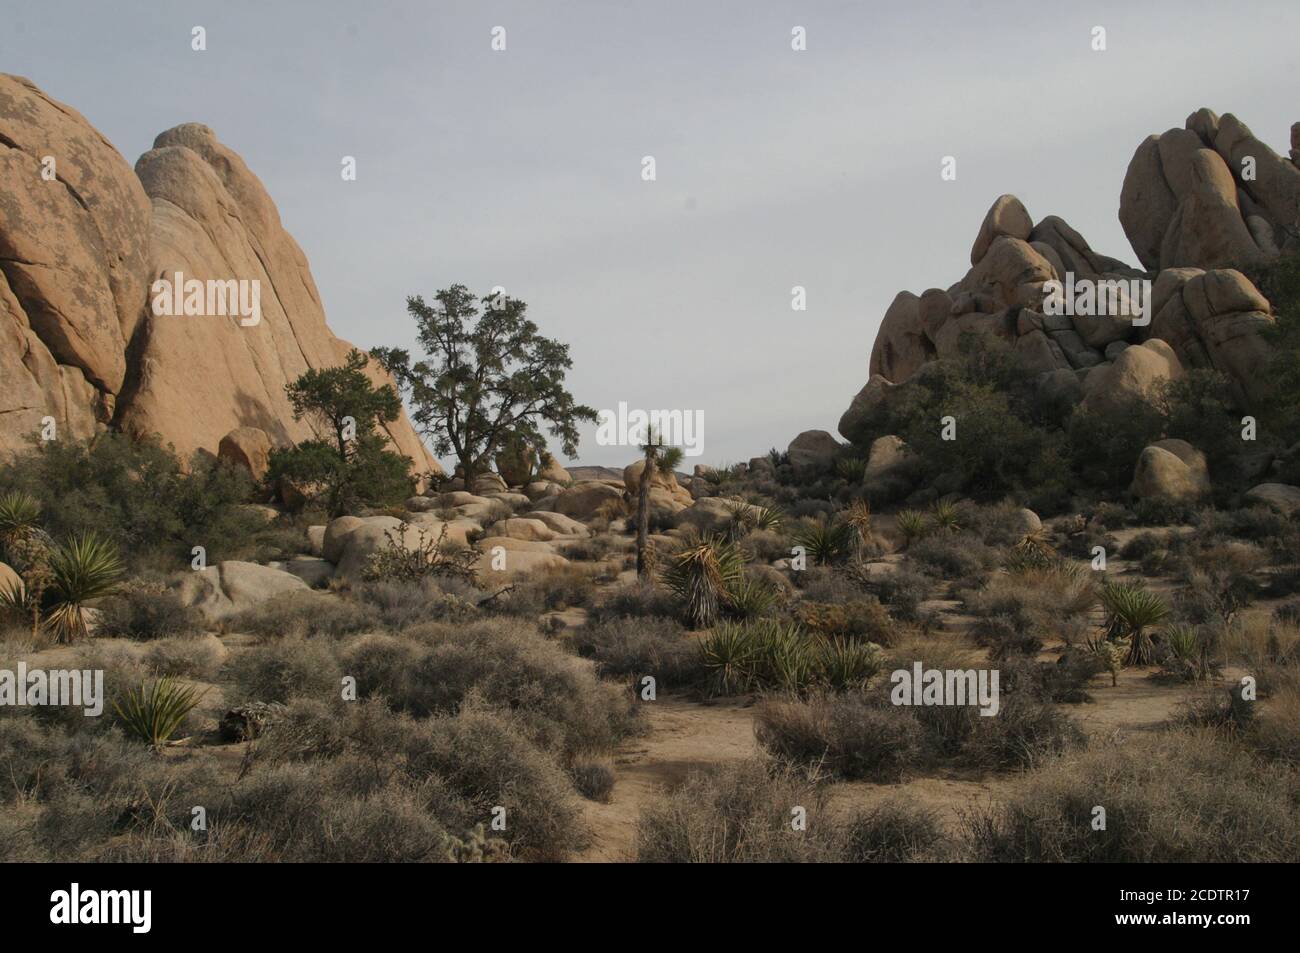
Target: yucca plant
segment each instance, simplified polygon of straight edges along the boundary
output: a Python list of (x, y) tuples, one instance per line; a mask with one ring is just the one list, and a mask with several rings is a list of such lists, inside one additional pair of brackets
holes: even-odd
[(22, 491), (8, 491), (0, 495), (0, 552), (7, 554), (11, 544), (36, 530), (41, 512), (40, 501), (30, 494)]
[(1129, 649), (1126, 661), (1130, 665), (1151, 665), (1153, 649), (1147, 629), (1160, 624), (1168, 615), (1168, 608), (1160, 597), (1139, 585), (1119, 584), (1111, 583), (1103, 587), (1102, 600), (1107, 616), (1107, 633), (1112, 640), (1125, 639), (1129, 640)]
[(829, 686), (838, 690), (856, 690), (861, 688), (881, 669), (881, 648), (874, 643), (834, 638), (823, 643), (819, 656), (820, 676)]
[(1211, 672), (1210, 645), (1195, 626), (1184, 624), (1171, 624), (1162, 631), (1162, 638), (1168, 654), (1163, 665), (1186, 679), (1193, 681), (1200, 681), (1209, 677)]
[(75, 536), (51, 550), (48, 561), (49, 579), (43, 595), (43, 611), (46, 622), (61, 643), (74, 642), (88, 635), (84, 612), (85, 602), (113, 594), (120, 584), (124, 568), (116, 549), (110, 542), (93, 532)]
[(899, 532), (903, 535), (906, 546), (924, 536), (928, 528), (925, 516), (919, 511), (909, 509), (898, 512), (896, 519)]
[(828, 565), (840, 561), (849, 555), (852, 542), (851, 530), (845, 524), (822, 520), (811, 525), (794, 536), (794, 542), (805, 549), (807, 553), (818, 565)]
[(1055, 548), (1051, 545), (1050, 536), (1046, 530), (1040, 529), (1024, 535), (1014, 546), (1007, 560), (1007, 569), (1014, 573), (1022, 573), (1032, 570), (1050, 568), (1058, 562), (1059, 558)]
[(785, 514), (783, 509), (776, 505), (759, 505), (752, 510), (754, 518), (754, 528), (758, 530), (769, 531), (778, 529), (783, 521)]
[(727, 602), (731, 613), (742, 619), (756, 618), (768, 614), (776, 604), (778, 597), (776, 589), (762, 580), (747, 575), (741, 577), (729, 590)]
[(818, 672), (818, 660), (812, 651), (807, 635), (799, 625), (770, 620), (751, 625), (757, 645), (756, 678), (763, 684), (787, 691), (800, 692), (808, 688), (816, 679)]
[(835, 471), (838, 476), (851, 483), (862, 483), (865, 477), (866, 469), (866, 461), (859, 457), (840, 457), (835, 464)]
[(752, 682), (755, 662), (758, 656), (758, 647), (751, 629), (742, 624), (724, 623), (719, 625), (700, 643), (701, 663), (708, 675), (708, 690), (713, 694), (732, 694), (748, 690)]
[(664, 582), (684, 603), (686, 620), (695, 628), (706, 628), (714, 624), (722, 610), (729, 602), (733, 588), (741, 581), (746, 560), (744, 551), (728, 540), (717, 537), (706, 537), (667, 557), (663, 578)]
[(132, 735), (154, 748), (164, 745), (190, 712), (196, 707), (202, 696), (195, 686), (181, 684), (170, 676), (162, 676), (150, 685), (143, 685), (138, 689), (128, 689), (124, 706), (113, 703), (119, 722)]
[(742, 500), (732, 500), (725, 503), (729, 518), (727, 534), (730, 539), (739, 540), (749, 533), (756, 525), (755, 508)]
[(933, 504), (930, 516), (933, 526), (937, 529), (950, 532), (954, 532), (961, 529), (960, 510), (956, 503), (949, 500), (938, 500)]
[(871, 539), (871, 532), (872, 516), (869, 503), (865, 500), (859, 499), (850, 505), (843, 515), (843, 521), (854, 538), (855, 544), (859, 550)]

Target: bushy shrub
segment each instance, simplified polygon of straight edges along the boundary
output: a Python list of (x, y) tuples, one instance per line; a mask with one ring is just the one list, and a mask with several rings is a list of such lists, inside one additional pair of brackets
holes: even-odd
[(178, 592), (159, 583), (152, 584), (137, 582), (123, 587), (114, 595), (101, 602), (95, 626), (97, 635), (147, 640), (196, 634), (203, 629), (203, 618), (195, 608), (184, 606)]
[(454, 712), (474, 699), (512, 711), (519, 724), (545, 749), (572, 753), (609, 750), (620, 738), (634, 730), (634, 711), (624, 691), (597, 678), (588, 666), (538, 634), (533, 626), (507, 619), (492, 619), (465, 625), (430, 623), (410, 629), (403, 638), (370, 634), (344, 648), (341, 658), (343, 671), (355, 677), (361, 697), (383, 696), (393, 708), (417, 716)]
[(659, 617), (621, 617), (598, 621), (591, 621), (576, 630), (573, 636), (573, 646), (582, 656), (593, 659), (600, 675), (627, 678), (636, 686), (644, 675), (654, 676), (659, 690), (680, 690), (697, 684), (701, 677), (699, 642), (687, 636), (683, 628), (675, 619)]
[[(1214, 863), (1294, 862), (1300, 858), (1300, 820), (1293, 808), (1298, 793), (1296, 775), (1291, 771), (1262, 764), (1242, 749), (1204, 732), (1173, 731), (1152, 735), (1127, 737), (1122, 744), (1096, 748), (1076, 757), (1056, 761), (1028, 775), (1002, 804), (969, 813), (964, 823), (978, 859), (986, 861), (1043, 862)], [(1106, 807), (1106, 829), (1098, 830), (1092, 824), (1096, 805)]]
[(0, 469), (0, 490), (24, 490), (41, 502), (43, 526), (57, 539), (94, 531), (113, 541), (135, 564), (179, 567), (188, 563), (192, 546), (203, 545), (211, 562), (238, 557), (251, 551), (267, 527), (262, 517), (241, 508), (255, 489), (246, 471), (197, 454), (187, 468), (155, 439), (135, 439), (124, 434), (106, 433), (87, 441), (42, 441)]
[(326, 636), (335, 638), (371, 630), (379, 624), (379, 614), (366, 604), (344, 599), (337, 595), (317, 592), (294, 592), (276, 597), (235, 615), (224, 622), (226, 630), (269, 638), (306, 638)]
[(909, 559), (923, 570), (950, 580), (963, 580), (972, 578), (996, 567), (1001, 560), (998, 551), (986, 545), (973, 533), (954, 532), (950, 533), (933, 533), (909, 546), (907, 553)]
[(572, 565), (564, 565), (558, 567), (535, 570), (520, 577), (513, 582), (514, 590), (505, 597), (493, 601), (492, 606), (510, 614), (528, 617), (534, 617), (544, 611), (586, 606), (596, 591), (593, 575), (583, 567)]
[(153, 674), (199, 679), (209, 679), (217, 673), (225, 656), (223, 645), (214, 635), (189, 638), (176, 637), (160, 639), (152, 643), (143, 658), (144, 663)]
[(671, 592), (653, 583), (634, 582), (616, 587), (610, 590), (589, 608), (589, 618), (595, 621), (626, 617), (636, 618), (676, 616), (681, 606)]
[(867, 779), (880, 782), (897, 781), (921, 758), (922, 729), (909, 709), (877, 704), (859, 695), (818, 695), (805, 700), (786, 698), (765, 699), (755, 714), (755, 732), (760, 746), (780, 761), (805, 771), (814, 778), (822, 774), (841, 779)]
[[(673, 793), (644, 809), (638, 822), (636, 836), (636, 860), (645, 863), (711, 863), (816, 862), (837, 859), (838, 851), (825, 836), (818, 795), (804, 780), (786, 775), (772, 775), (759, 761), (743, 761), (690, 775)], [(807, 809), (809, 816), (805, 832), (791, 829), (791, 809), (797, 805)]]
[(340, 697), (342, 692), (341, 671), (329, 645), (318, 641), (287, 637), (268, 644), (252, 648), (233, 657), (226, 665), (225, 674), (234, 684), (234, 702), (285, 702), (294, 696), (301, 695), (320, 699)]
[(902, 797), (895, 797), (871, 808), (855, 813), (845, 825), (846, 860), (851, 863), (901, 863), (935, 859), (945, 834), (934, 811), (916, 805)]
[(612, 765), (608, 759), (600, 759), (585, 757), (575, 759), (569, 770), (575, 787), (582, 795), (590, 800), (606, 803), (611, 799), (616, 779)]
[(1054, 756), (1084, 744), (1084, 735), (1071, 719), (1048, 702), (1042, 701), (1025, 692), (1003, 693), (998, 712), (990, 716), (977, 715), (962, 753), (964, 762), (990, 770), (1012, 770), (1033, 767)]
[(813, 602), (806, 599), (794, 607), (795, 616), (808, 630), (830, 638), (841, 637), (851, 639), (863, 639), (881, 645), (890, 645), (894, 641), (897, 627), (887, 612), (874, 597), (868, 596), (838, 604)]

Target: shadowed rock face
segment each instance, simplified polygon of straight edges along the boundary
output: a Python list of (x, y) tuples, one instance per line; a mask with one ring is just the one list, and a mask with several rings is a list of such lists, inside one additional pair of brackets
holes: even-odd
[[(1038, 372), (1043, 390), (1080, 400), (1098, 391), (1103, 381), (1121, 379), (1149, 353), (1141, 352), (1119, 361), (1128, 347), (1154, 339), (1168, 344), (1181, 367), (1212, 367), (1226, 376), (1244, 407), (1264, 398), (1268, 381), (1257, 372), (1270, 356), (1262, 331), (1274, 323), (1270, 304), (1235, 266), (1261, 262), (1300, 247), (1300, 123), (1293, 127), (1291, 155), (1280, 157), (1235, 117), (1202, 109), (1188, 117), (1185, 127), (1147, 138), (1137, 149), (1122, 184), (1119, 218), (1145, 272), (1092, 250), (1085, 239), (1058, 216), (1049, 215), (1035, 223), (1015, 196), (1001, 195), (986, 214), (972, 246), (970, 271), (952, 287), (899, 293), (884, 315), (868, 363), (868, 380), (840, 420), (840, 434), (860, 443), (881, 435), (864, 432), (869, 411), (933, 360), (957, 356), (963, 337), (974, 333), (1011, 344), (1029, 369)], [(1119, 307), (1120, 314), (1046, 314), (1044, 284), (1050, 280), (1065, 282), (1067, 273), (1092, 283), (1151, 281), (1149, 325), (1133, 325), (1131, 306)], [(1111, 363), (1120, 363), (1119, 374), (1110, 374)]]
[[(340, 364), (352, 346), (331, 333), (304, 253), (281, 224), (277, 209), (255, 174), (204, 125), (184, 124), (161, 134), (132, 171), (116, 150), (78, 113), (48, 98), (26, 79), (0, 75), (0, 168), (6, 184), (0, 195), (0, 452), (17, 449), (47, 414), (55, 419), (61, 435), (85, 436), (112, 423), (136, 433), (157, 434), (185, 458), (198, 449), (216, 453), (223, 435), (242, 427), (256, 427), (279, 445), (311, 435), (306, 423), (294, 421), (283, 388), (305, 370)], [(173, 279), (178, 271), (187, 279), (258, 282), (260, 322), (241, 326), (239, 314), (170, 315), (153, 313), (151, 288), (156, 278)], [(413, 459), (418, 473), (438, 468), (404, 415), (388, 428), (395, 448)], [(54, 179), (42, 175), (44, 156), (53, 156)], [(386, 382), (384, 371), (372, 365), (374, 380)]]

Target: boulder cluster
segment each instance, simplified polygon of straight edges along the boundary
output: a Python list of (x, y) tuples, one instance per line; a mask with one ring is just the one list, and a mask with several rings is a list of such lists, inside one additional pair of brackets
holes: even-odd
[[(217, 623), (280, 596), (366, 580), (373, 556), (396, 547), (416, 554), (438, 540), (442, 546), (471, 549), (477, 554), (471, 563), (481, 583), (505, 586), (530, 572), (565, 569), (572, 547), (586, 545), (593, 535), (604, 532), (614, 548), (631, 546), (629, 513), (635, 513), (644, 461), (639, 459), (623, 469), (620, 479), (606, 476), (575, 480), (552, 460), (537, 473), (523, 472), (514, 484), (498, 473), (481, 473), (468, 486), (459, 476), (442, 482), (439, 488), (406, 500), (398, 512), (365, 516), (344, 515), (306, 530), (307, 551), (287, 560), (264, 565), (232, 560), (182, 575), (173, 584), (183, 604), (199, 610), (209, 622)], [(651, 542), (663, 551), (672, 550), (683, 533), (725, 531), (741, 501), (713, 497), (717, 486), (703, 473), (679, 483), (677, 474), (654, 473), (650, 489)], [(278, 512), (263, 507), (272, 519)]]
[[(1258, 140), (1240, 120), (1200, 109), (1184, 125), (1142, 142), (1128, 167), (1121, 193), (1119, 218), (1143, 268), (1098, 253), (1065, 221), (1051, 214), (1035, 222), (1022, 203), (1012, 195), (1000, 196), (989, 210), (972, 245), (969, 271), (956, 284), (920, 293), (900, 292), (886, 312), (869, 359), (868, 379), (840, 420), (839, 433), (858, 444), (872, 437), (862, 429), (870, 409), (937, 359), (955, 357), (966, 334), (986, 336), (1011, 344), (1027, 366), (1037, 372), (1044, 394), (1096, 405), (1149, 393), (1160, 381), (1180, 376), (1188, 368), (1211, 367), (1225, 374), (1244, 407), (1260, 398), (1266, 381), (1257, 373), (1269, 350), (1260, 332), (1273, 323), (1272, 306), (1241, 270), (1300, 247), (1300, 122), (1291, 128), (1291, 155), (1282, 157)], [(1118, 288), (1120, 307), (1083, 309), (1094, 313), (1061, 313), (1058, 286), (1074, 282)], [(1125, 292), (1136, 282), (1149, 291), (1144, 300)]]
[[(196, 451), (241, 456), (311, 436), (307, 423), (294, 420), (284, 387), (308, 369), (340, 365), (352, 346), (331, 333), (307, 261), (259, 179), (207, 126), (188, 122), (160, 134), (133, 168), (79, 112), (54, 100), (25, 78), (0, 74), (0, 347), (0, 454), (13, 452), (52, 418), (58, 436), (86, 437), (110, 426), (159, 437), (185, 459)], [(242, 325), (239, 316), (189, 316), (155, 313), (151, 289), (156, 279), (173, 279), (176, 274), (201, 281), (256, 281), (260, 290), (260, 321)], [(438, 473), (438, 467), (404, 414), (386, 430), (393, 446), (413, 460), (419, 473)], [(387, 377), (373, 361), (369, 368), (377, 383)]]

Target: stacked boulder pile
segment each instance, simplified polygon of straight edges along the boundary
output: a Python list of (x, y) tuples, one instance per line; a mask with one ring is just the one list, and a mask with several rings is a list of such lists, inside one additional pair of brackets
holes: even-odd
[[(1201, 109), (1189, 116), (1184, 127), (1149, 137), (1139, 146), (1125, 173), (1118, 216), (1142, 267), (1097, 253), (1075, 229), (1057, 215), (1035, 220), (1015, 195), (1001, 195), (988, 211), (972, 245), (969, 270), (957, 283), (916, 293), (901, 291), (886, 311), (869, 358), (867, 380), (839, 421), (839, 434), (860, 447), (883, 437), (867, 430), (871, 411), (901, 386), (923, 379), (933, 361), (956, 357), (969, 334), (1009, 344), (1036, 375), (1043, 396), (1099, 408), (1129, 399), (1150, 397), (1161, 384), (1195, 368), (1212, 368), (1223, 374), (1244, 411), (1265, 398), (1268, 379), (1259, 373), (1271, 354), (1263, 332), (1275, 323), (1271, 304), (1242, 271), (1300, 248), (1300, 122), (1292, 127), (1290, 155), (1278, 155), (1235, 117)], [(1111, 305), (1061, 314), (1071, 284), (1112, 289)], [(1134, 492), (1162, 484), (1153, 474), (1177, 469), (1156, 453), (1145, 454)], [(1198, 473), (1179, 473), (1180, 497), (1205, 489)], [(1155, 447), (1181, 465), (1183, 457)]]

